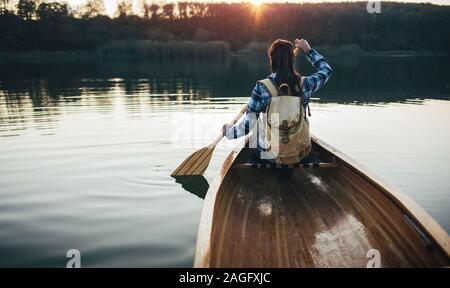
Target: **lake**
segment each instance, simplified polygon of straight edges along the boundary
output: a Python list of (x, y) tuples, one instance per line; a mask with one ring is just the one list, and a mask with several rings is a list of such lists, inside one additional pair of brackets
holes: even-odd
[[(269, 73), (266, 60), (233, 58), (226, 62), (193, 64), (129, 62), (124, 63), (52, 64), (0, 63), (0, 266), (29, 267), (66, 267), (66, 252), (72, 248), (81, 251), (81, 267), (190, 267), (192, 263), (198, 226), (203, 202), (202, 198), (185, 190), (169, 175), (188, 154), (214, 139), (220, 131), (222, 124), (232, 119), (246, 102), (256, 81)], [(312, 106), (311, 128), (313, 133), (350, 156), (416, 201), (449, 232), (450, 228), (450, 128), (450, 59), (442, 57), (343, 57), (328, 59), (334, 71), (332, 79), (315, 97)], [(211, 182), (222, 161), (238, 142), (223, 140), (216, 151), (204, 178)], [(303, 61), (299, 68), (306, 74), (312, 71)]]

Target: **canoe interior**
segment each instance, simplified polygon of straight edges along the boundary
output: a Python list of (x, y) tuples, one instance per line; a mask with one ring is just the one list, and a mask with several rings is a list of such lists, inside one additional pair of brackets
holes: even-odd
[[(367, 254), (370, 249), (377, 249), (380, 253), (381, 267), (422, 267), (449, 266), (448, 255), (415, 230), (403, 211), (373, 184), (338, 159), (338, 168), (322, 169), (295, 169), (290, 179), (284, 179), (277, 169), (247, 169), (231, 168), (223, 179), (217, 191), (211, 227), (210, 249), (205, 266), (212, 267), (366, 267), (369, 260)], [(313, 149), (325, 162), (333, 160), (333, 155), (315, 143)], [(244, 148), (237, 157), (235, 163), (246, 163), (252, 151)]]

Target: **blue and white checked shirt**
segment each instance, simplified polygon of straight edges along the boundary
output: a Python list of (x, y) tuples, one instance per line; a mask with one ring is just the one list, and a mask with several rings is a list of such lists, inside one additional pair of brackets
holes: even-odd
[[(248, 134), (256, 124), (261, 112), (265, 112), (270, 102), (271, 95), (264, 85), (258, 82), (253, 90), (244, 119), (237, 125), (226, 130), (226, 135), (227, 139), (233, 139), (241, 137)], [(311, 49), (306, 55), (307, 60), (317, 69), (317, 72), (309, 76), (303, 78), (303, 84), (302, 88), (303, 92), (305, 112), (310, 99), (311, 95), (320, 89), (330, 78), (333, 71), (323, 56), (313, 49)], [(260, 122), (258, 141), (259, 146), (264, 149), (264, 137), (263, 133), (265, 121)], [(276, 73), (273, 73), (267, 77), (273, 81)]]

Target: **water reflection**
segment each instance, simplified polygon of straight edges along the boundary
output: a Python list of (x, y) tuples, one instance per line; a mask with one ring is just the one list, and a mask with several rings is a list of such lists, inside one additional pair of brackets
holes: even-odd
[(183, 189), (197, 196), (202, 199), (204, 199), (209, 188), (209, 184), (207, 180), (207, 179), (202, 176), (176, 176), (178, 177), (174, 177), (177, 183), (181, 184)]
[[(76, 248), (82, 251), (84, 267), (95, 266), (191, 266), (201, 206), (208, 182), (200, 178), (180, 184), (193, 194), (185, 192), (169, 175), (195, 148), (202, 147), (197, 136), (202, 135), (207, 145), (215, 137), (223, 122), (233, 118), (247, 100), (256, 79), (263, 78), (268, 72), (267, 62), (245, 62), (235, 59), (226, 64), (180, 65), (159, 65), (143, 63), (106, 63), (50, 65), (28, 64), (0, 64), (0, 192), (0, 266), (51, 266), (64, 267), (66, 249)], [(312, 128), (315, 133), (369, 167), (391, 183), (405, 191), (431, 214), (446, 230), (450, 232), (448, 171), (450, 160), (448, 122), (449, 102), (422, 99), (449, 99), (449, 62), (447, 58), (362, 58), (349, 61), (342, 59), (329, 59), (334, 69), (334, 77), (317, 96), (320, 100), (313, 104)], [(211, 181), (236, 142), (224, 141), (216, 149), (206, 179)], [(188, 147), (172, 137), (174, 131), (187, 127), (171, 120), (185, 119), (188, 114), (199, 131), (186, 131), (187, 142), (196, 144)], [(269, 211), (263, 200), (260, 211)], [(336, 102), (365, 105), (337, 105)], [(411, 103), (406, 105), (388, 102)]]
[[(189, 103), (217, 103), (217, 101), (229, 101), (231, 97), (247, 97), (256, 80), (265, 77), (269, 71), (265, 61), (244, 61), (238, 58), (228, 63), (186, 64), (112, 63), (72, 64), (57, 64), (47, 65), (16, 63), (0, 63), (0, 131), (3, 136), (15, 135), (31, 124), (38, 129), (45, 130), (61, 117), (61, 113), (71, 113), (77, 105), (93, 109), (100, 113), (112, 113), (117, 97), (122, 97), (127, 114), (137, 114), (147, 107), (167, 107), (182, 106)], [(322, 103), (330, 102), (373, 105), (379, 103), (402, 102), (421, 104), (423, 99), (449, 99), (450, 91), (449, 85), (450, 63), (449, 58), (441, 57), (419, 57), (399, 58), (365, 57), (346, 59), (328, 59), (334, 70), (334, 76), (327, 86), (317, 95)], [(311, 68), (304, 61), (300, 61), (300, 70), (307, 74), (311, 72)]]

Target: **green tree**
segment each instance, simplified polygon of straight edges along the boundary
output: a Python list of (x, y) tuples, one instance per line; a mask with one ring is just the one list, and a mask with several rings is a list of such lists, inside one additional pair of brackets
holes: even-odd
[(86, 18), (94, 18), (105, 14), (106, 12), (104, 2), (103, 0), (88, 0), (85, 6), (84, 5), (84, 10), (83, 17)]
[(188, 4), (185, 2), (179, 2), (178, 5), (179, 17), (182, 19), (184, 19), (188, 17)]
[(132, 2), (129, 0), (121, 0), (118, 4), (116, 14), (116, 16), (120, 17), (124, 17), (128, 16), (132, 14)]
[[(202, 17), (206, 15), (206, 12), (208, 7), (217, 4), (210, 4), (208, 5), (203, 3), (199, 3), (193, 2), (195, 3), (190, 3), (188, 4), (189, 8), (189, 16), (192, 17)], [(223, 3), (219, 3), (216, 5), (220, 5)], [(240, 4), (243, 5), (245, 4)]]
[(53, 2), (47, 3), (45, 2), (40, 4), (37, 10), (37, 14), (39, 19), (44, 20), (66, 17), (68, 16), (68, 8), (66, 3), (62, 4), (57, 2)]
[(169, 19), (173, 19), (174, 17), (174, 4), (170, 3), (163, 5), (163, 14), (164, 18)]
[[(180, 39), (206, 41), (217, 40), (228, 42), (234, 51), (242, 48), (252, 41), (266, 43), (278, 38), (294, 39), (302, 36), (315, 45), (325, 45), (336, 47), (342, 44), (354, 44), (364, 50), (430, 50), (450, 54), (450, 38), (441, 35), (447, 35), (450, 30), (450, 6), (440, 6), (428, 4), (413, 4), (385, 3), (381, 14), (367, 14), (365, 3), (280, 4), (276, 3), (263, 5), (264, 17), (257, 18), (254, 7), (247, 3), (221, 3), (177, 2), (179, 6), (166, 6), (164, 10), (160, 0), (143, 0), (147, 5), (147, 12), (152, 21), (135, 17), (118, 19), (105, 17), (81, 20), (72, 15), (66, 16), (65, 8), (59, 5), (37, 5), (41, 0), (0, 0), (0, 9), (12, 11), (17, 2), (17, 17), (13, 15), (0, 15), (0, 51), (16, 51), (38, 49), (44, 50), (85, 49), (95, 49), (106, 43), (120, 39), (135, 40), (163, 40)], [(131, 0), (122, 1), (116, 15), (125, 16), (131, 14)], [(37, 19), (33, 25), (23, 25), (27, 19)], [(93, 12), (87, 15), (94, 17), (100, 10), (91, 8)], [(57, 19), (67, 19), (67, 21), (44, 21), (53, 17)], [(102, 0), (87, 0), (95, 7), (94, 3), (101, 4)], [(47, 4), (53, 3), (55, 0), (45, 0)], [(36, 5), (40, 7), (36, 18)], [(153, 21), (161, 17), (164, 21)], [(56, 0), (61, 3), (68, 0)], [(263, 19), (270, 19), (270, 24)]]
[(152, 4), (150, 7), (151, 14), (151, 18), (154, 19), (155, 19), (159, 18), (159, 14), (158, 13), (160, 9), (160, 6), (156, 4)]
[(8, 8), (11, 1), (9, 0), (0, 0), (0, 15), (8, 14), (9, 12)]
[(150, 8), (151, 6), (152, 5), (147, 2), (149, 1), (143, 0), (141, 4), (141, 8), (143, 13), (144, 18), (150, 18), (151, 12)]
[(31, 20), (35, 14), (36, 10), (36, 5), (35, 1), (29, 0), (19, 0), (18, 4), (17, 5), (17, 12), (18, 16), (24, 20)]

